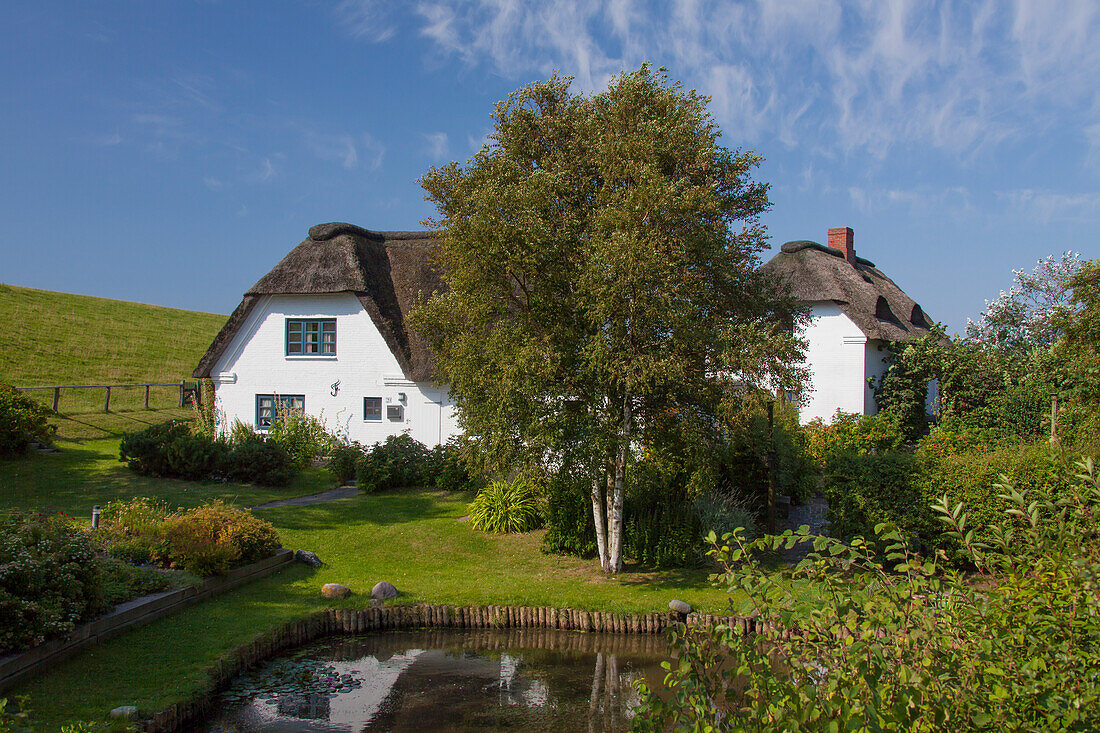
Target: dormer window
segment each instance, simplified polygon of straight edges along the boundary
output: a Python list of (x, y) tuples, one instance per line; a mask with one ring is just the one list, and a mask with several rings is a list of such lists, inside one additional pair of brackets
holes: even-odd
[(286, 356), (336, 356), (336, 319), (307, 319), (287, 318), (286, 323)]

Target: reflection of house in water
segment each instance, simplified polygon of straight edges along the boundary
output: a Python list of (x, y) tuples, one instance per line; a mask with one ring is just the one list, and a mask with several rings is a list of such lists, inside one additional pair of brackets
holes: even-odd
[(278, 696), (276, 704), (277, 715), (312, 720), (328, 720), (330, 712), (330, 695), (321, 693), (285, 693)]

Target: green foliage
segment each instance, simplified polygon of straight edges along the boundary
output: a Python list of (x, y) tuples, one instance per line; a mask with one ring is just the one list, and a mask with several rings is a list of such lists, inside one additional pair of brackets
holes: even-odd
[(276, 417), (272, 422), (268, 434), (271, 440), (283, 447), (291, 457), (294, 467), (298, 470), (309, 465), (316, 459), (327, 454), (339, 444), (336, 438), (328, 432), (323, 414), (316, 416), (305, 413), (298, 409), (288, 408), (280, 401), (276, 399)]
[(547, 484), (546, 531), (540, 548), (543, 553), (549, 554), (570, 555), (587, 558), (595, 557), (597, 553), (590, 489), (585, 485), (583, 478), (579, 479), (565, 471), (559, 471), (549, 477)]
[(0, 696), (0, 733), (29, 733), (33, 730), (31, 726), (32, 722), (27, 697), (8, 698)]
[(472, 461), (470, 455), (475, 448), (474, 444), (461, 436), (454, 436), (445, 444), (435, 446), (432, 450), (431, 462), (432, 470), (432, 484), (438, 488), (451, 491), (466, 490), (476, 487), (477, 478), (470, 468)]
[(0, 654), (17, 651), (69, 632), (78, 624), (105, 610), (102, 577), (89, 536), (73, 526), (69, 519), (61, 515), (11, 514), (0, 518)]
[(48, 418), (51, 413), (49, 409), (28, 397), (11, 385), (0, 383), (0, 457), (23, 454), (34, 440), (46, 444), (52, 443), (56, 428), (48, 423)]
[(268, 486), (286, 486), (296, 473), (295, 464), (284, 446), (272, 439), (256, 434), (233, 443), (227, 457), (226, 474), (231, 480)]
[(702, 553), (702, 528), (693, 500), (682, 487), (672, 491), (657, 477), (646, 477), (643, 471), (638, 471), (627, 494), (624, 510), (624, 525), (623, 538), (625, 555), (641, 565), (648, 567), (681, 567), (699, 563)]
[(838, 410), (829, 426), (817, 417), (803, 428), (806, 439), (806, 454), (815, 465), (822, 466), (835, 456), (842, 453), (854, 453), (860, 455), (877, 454), (900, 448), (906, 440), (898, 416), (892, 412), (863, 416)]
[(120, 461), (126, 462), (129, 468), (140, 474), (198, 480), (225, 478), (271, 486), (279, 486), (288, 484), (297, 470), (284, 446), (272, 438), (248, 431), (234, 431), (235, 440), (232, 444), (202, 432), (193, 432), (189, 423), (181, 421), (172, 421), (167, 423), (152, 426), (140, 432), (126, 434), (120, 443)]
[(488, 532), (501, 533), (527, 532), (540, 526), (542, 521), (541, 500), (539, 488), (534, 480), (522, 476), (510, 482), (500, 481), (493, 481), (479, 491), (473, 502), (469, 506), (470, 525), (476, 529)]
[[(105, 603), (111, 606), (143, 596), (167, 590), (173, 584), (165, 572), (152, 567), (140, 567), (124, 558), (99, 560), (103, 581), (103, 591)], [(145, 562), (149, 562), (147, 556)]]
[[(430, 224), (440, 232), (440, 258), (448, 288), (414, 311), (409, 322), (430, 342), (441, 377), (449, 383), (463, 426), (478, 439), (488, 468), (503, 471), (516, 464), (551, 469), (568, 464), (601, 493), (603, 506), (622, 507), (624, 476), (635, 436), (671, 407), (703, 423), (717, 415), (733, 376), (756, 384), (771, 379), (787, 388), (798, 382), (801, 346), (791, 330), (796, 315), (792, 301), (755, 269), (767, 241), (758, 216), (768, 209), (767, 186), (751, 179), (760, 157), (722, 147), (705, 98), (645, 65), (613, 79), (605, 91), (590, 95), (571, 93), (570, 80), (556, 77), (524, 87), (496, 106), (490, 143), (466, 163), (430, 169), (420, 181), (438, 212)], [(622, 558), (610, 556), (620, 528), (612, 526), (599, 548), (605, 571), (618, 571)]]
[(338, 445), (331, 449), (327, 469), (332, 475), (337, 485), (343, 485), (356, 477), (356, 464), (365, 452), (362, 445), (357, 442)]
[[(1100, 724), (1100, 597), (1095, 590), (1100, 568), (1100, 488), (1091, 461), (1080, 464), (1065, 496), (1022, 491), (1007, 481), (998, 488), (1008, 505), (991, 544), (977, 541), (963, 505), (942, 496), (933, 508), (971, 564), (990, 577), (982, 584), (914, 553), (898, 530), (887, 524), (876, 526), (875, 543), (809, 536), (805, 528), (748, 542), (739, 533), (711, 539), (729, 589), (748, 596), (735, 612), (754, 616), (758, 632), (748, 636), (740, 626), (675, 627), (669, 636), (675, 662), (665, 663), (667, 690), (655, 691), (641, 684), (643, 706), (632, 725), (636, 731), (859, 730), (935, 731), (949, 730), (1063, 731), (1096, 729)], [(790, 573), (765, 572), (756, 558), (760, 551), (811, 544), (813, 552)]]
[(916, 441), (926, 430), (928, 421), (927, 412), (927, 401), (929, 382), (936, 377), (936, 368), (943, 348), (940, 341), (943, 335), (938, 327), (926, 336), (905, 342), (891, 342), (885, 345), (887, 368), (878, 383), (872, 384), (878, 409), (889, 414), (906, 441)]
[(359, 458), (356, 465), (356, 483), (361, 490), (370, 492), (399, 487), (409, 487), (432, 484), (433, 454), (431, 450), (405, 433), (395, 436), (388, 436), (385, 441), (377, 444)]
[(748, 539), (755, 539), (760, 533), (758, 513), (747, 497), (729, 489), (716, 488), (695, 498), (694, 507), (703, 536), (713, 531), (718, 537), (733, 532), (740, 528)]
[(216, 501), (184, 512), (171, 515), (166, 519), (159, 532), (162, 541), (154, 549), (154, 560), (169, 567), (179, 567), (194, 575), (209, 575), (224, 574), (235, 565), (252, 563), (269, 556), (280, 547), (277, 531), (269, 522), (259, 519), (246, 510), (237, 509), (220, 501)]
[(1066, 283), (1072, 293), (1069, 305), (1058, 312), (1055, 324), (1064, 332), (1064, 337), (1055, 350), (1062, 364), (1060, 373), (1067, 392), (1062, 431), (1067, 441), (1094, 444), (1100, 443), (1100, 260), (1092, 260), (1083, 264), (1078, 272)]
[(829, 505), (830, 536), (848, 539), (855, 537), (873, 537), (875, 525), (890, 522), (921, 542), (936, 542), (941, 534), (933, 519), (928, 503), (917, 487), (918, 462), (912, 454), (898, 451), (879, 454), (861, 454), (841, 451), (830, 456), (823, 470), (822, 489)]

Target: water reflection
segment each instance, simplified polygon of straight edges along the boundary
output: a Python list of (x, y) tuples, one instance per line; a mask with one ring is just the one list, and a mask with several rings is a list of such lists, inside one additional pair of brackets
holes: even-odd
[(549, 630), (430, 630), (343, 637), (313, 644), (289, 656), (273, 661), (241, 679), (226, 694), (227, 702), (216, 720), (197, 729), (203, 731), (355, 731), (479, 731), (523, 728), (527, 731), (587, 730), (596, 733), (628, 730), (632, 709), (639, 701), (632, 682), (644, 676), (651, 685), (659, 685), (664, 675), (658, 664), (667, 656), (664, 636), (602, 634)]

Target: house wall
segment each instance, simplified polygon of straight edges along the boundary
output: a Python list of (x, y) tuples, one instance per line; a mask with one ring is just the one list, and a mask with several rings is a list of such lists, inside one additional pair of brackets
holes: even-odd
[[(323, 417), (329, 430), (368, 445), (407, 431), (415, 439), (431, 447), (459, 432), (447, 388), (406, 380), (397, 361), (359, 300), (351, 293), (313, 295), (267, 295), (258, 302), (210, 373), (215, 383), (217, 407), (225, 416), (224, 426), (231, 426), (235, 419), (254, 426), (257, 394), (304, 394), (306, 413)], [(286, 318), (335, 318), (337, 322), (337, 352), (335, 356), (286, 356), (285, 327)], [(382, 397), (383, 421), (369, 422), (363, 420), (363, 397)], [(386, 406), (402, 404), (400, 394), (405, 394), (403, 421), (387, 420)], [(338, 394), (332, 396), (332, 385), (339, 379)]]
[(867, 408), (868, 390), (865, 378), (870, 355), (865, 334), (832, 302), (810, 302), (810, 322), (802, 335), (809, 342), (806, 354), (810, 375), (810, 389), (807, 402), (800, 411), (800, 421), (804, 424), (820, 416), (828, 424), (838, 409), (852, 413), (863, 414)]
[(884, 376), (888, 367), (887, 360), (886, 342), (879, 340), (868, 340), (865, 349), (864, 383), (866, 388), (865, 393), (863, 414), (870, 415), (875, 415), (878, 411), (873, 390), (868, 383), (868, 378), (873, 377), (877, 385)]

